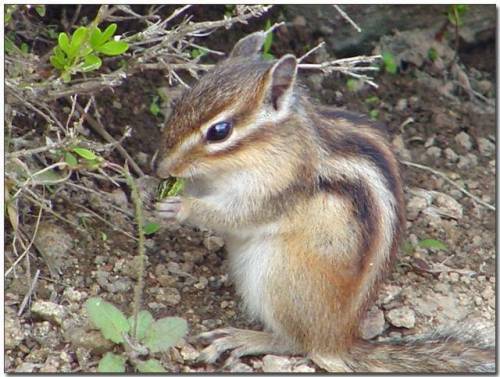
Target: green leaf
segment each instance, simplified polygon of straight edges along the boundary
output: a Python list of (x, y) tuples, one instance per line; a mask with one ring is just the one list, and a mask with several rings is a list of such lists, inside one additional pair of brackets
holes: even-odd
[(97, 51), (109, 56), (114, 56), (119, 55), (127, 51), (129, 46), (126, 42), (118, 41), (110, 41), (97, 48)]
[(163, 367), (159, 361), (155, 359), (149, 359), (148, 361), (142, 362), (137, 363), (137, 371), (140, 373), (163, 373), (167, 372)]
[[(273, 32), (269, 31), (267, 34), (263, 44), (263, 50), (262, 48), (263, 54), (269, 53), (271, 46), (273, 42)], [(265, 29), (266, 31), (270, 29), (271, 27), (271, 23), (270, 19), (267, 19), (265, 26)]]
[(74, 147), (76, 148), (73, 148), (73, 152), (77, 153), (78, 155), (87, 160), (93, 160), (97, 159), (97, 155), (96, 155), (91, 151), (85, 148), (78, 147)]
[(433, 47), (432, 47), (428, 49), (427, 55), (430, 61), (431, 60), (433, 62), (438, 58), (438, 54), (436, 49)]
[(101, 39), (101, 43), (99, 44), (102, 44), (107, 41), (111, 39), (111, 38), (115, 33), (117, 28), (117, 24), (116, 23), (112, 23), (106, 28), (102, 34)]
[(63, 178), (61, 174), (60, 174), (56, 171), (52, 169), (50, 169), (43, 172), (44, 173), (37, 174), (32, 177), (33, 181), (38, 184), (50, 186), (51, 185), (55, 185), (60, 183), (62, 178)]
[(84, 59), (84, 63), (82, 67), (82, 72), (86, 72), (99, 69), (100, 68), (102, 64), (102, 60), (98, 57), (96, 55), (90, 54), (92, 55), (87, 55)]
[(117, 344), (123, 343), (123, 333), (128, 333), (130, 329), (130, 325), (125, 316), (120, 310), (113, 305), (99, 298), (94, 297), (87, 300), (85, 306), (91, 322), (99, 329), (104, 337), (105, 338)]
[(67, 54), (65, 55), (69, 55), (70, 47), (69, 38), (67, 34), (63, 32), (61, 32), (62, 33), (59, 33), (58, 42), (59, 48)]
[(27, 43), (23, 42), (20, 47), (20, 49), (24, 54), (28, 54), (29, 52), (29, 47)]
[(14, 44), (9, 38), (5, 37), (4, 40), (4, 49), (7, 54), (11, 54), (15, 50), (15, 46)]
[(265, 60), (273, 60), (275, 58), (274, 55), (267, 52), (263, 52), (265, 53), (262, 53), (262, 58)]
[(80, 49), (87, 38), (88, 28), (83, 26), (76, 29), (71, 38), (70, 46), (69, 55), (73, 57), (77, 56), (78, 53)]
[(438, 240), (434, 239), (425, 239), (418, 242), (418, 246), (422, 248), (427, 248), (425, 249), (431, 248), (437, 250), (447, 250), (448, 248), (446, 244)]
[(52, 65), (56, 68), (60, 70), (63, 70), (64, 68), (65, 62), (60, 60), (61, 59), (54, 55), (50, 57), (50, 61)]
[(397, 72), (397, 65), (395, 61), (394, 55), (390, 52), (383, 52), (382, 55), (384, 65), (386, 72), (390, 73), (391, 74), (396, 74)]
[(72, 168), (76, 167), (78, 164), (77, 158), (70, 152), (65, 152), (64, 155), (64, 159), (68, 166)]
[(125, 357), (109, 352), (107, 352), (100, 361), (98, 365), (97, 371), (100, 373), (125, 373), (125, 364), (126, 360)]
[[(138, 314), (138, 323), (137, 327), (136, 340), (140, 340), (144, 339), (147, 331), (154, 321), (152, 315), (146, 310), (141, 310)], [(132, 333), (134, 326), (134, 317), (130, 316), (128, 320), (130, 327), (130, 332)]]
[(157, 223), (148, 223), (144, 226), (143, 231), (145, 235), (150, 235), (156, 232), (160, 229), (160, 225)]
[(91, 46), (95, 51), (97, 48), (100, 44), (102, 33), (99, 27), (94, 27), (91, 32), (91, 34), (89, 40)]
[(165, 317), (155, 322), (149, 327), (144, 340), (144, 344), (148, 347), (151, 352), (159, 352), (166, 351), (177, 343), (187, 332), (187, 323), (184, 319), (177, 317)]
[(35, 7), (35, 11), (37, 12), (40, 17), (44, 17), (46, 13), (45, 5), (36, 5)]
[(68, 83), (71, 81), (71, 74), (69, 72), (65, 71), (63, 72), (62, 72), (61, 76), (63, 80), (63, 82)]
[(160, 182), (157, 191), (157, 198), (160, 200), (170, 196), (174, 196), (180, 194), (183, 190), (185, 185), (185, 181), (180, 178), (170, 177)]
[(372, 109), (369, 113), (370, 117), (374, 120), (377, 120), (379, 116), (379, 112), (380, 113), (378, 109)]

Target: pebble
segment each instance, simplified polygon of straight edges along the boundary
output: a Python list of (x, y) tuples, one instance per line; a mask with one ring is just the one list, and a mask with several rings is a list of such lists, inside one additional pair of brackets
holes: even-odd
[(19, 318), (13, 310), (11, 311), (6, 309), (5, 315), (4, 328), (4, 343), (5, 349), (13, 349), (19, 345), (25, 339), (25, 334), (21, 327), (21, 324)]
[(208, 284), (208, 279), (206, 277), (202, 276), (201, 275), (198, 282), (194, 284), (194, 287), (199, 290), (202, 290), (206, 288)]
[(460, 169), (467, 169), (475, 167), (478, 163), (478, 159), (477, 156), (471, 153), (469, 153), (465, 156), (460, 156), (459, 159), (457, 166)]
[(426, 151), (426, 155), (433, 159), (436, 159), (441, 157), (442, 153), (442, 149), (438, 147), (434, 146), (430, 146)]
[(235, 373), (245, 373), (254, 372), (253, 368), (246, 364), (241, 362), (237, 362), (230, 366), (230, 372)]
[(200, 352), (195, 349), (192, 345), (186, 343), (180, 350), (180, 353), (184, 361), (194, 361), (197, 359), (200, 354)]
[(484, 290), (481, 292), (481, 296), (486, 300), (492, 299), (495, 297), (495, 293), (491, 286), (486, 286)]
[(292, 364), (290, 358), (282, 356), (270, 355), (265, 355), (262, 360), (263, 362), (262, 369), (264, 373), (284, 373), (291, 372)]
[(164, 290), (165, 290), (165, 294), (163, 297), (164, 301), (169, 305), (174, 306), (180, 303), (181, 299), (181, 296), (179, 290), (175, 288), (171, 287), (165, 287)]
[(396, 110), (400, 111), (401, 112), (405, 110), (408, 106), (408, 100), (406, 98), (403, 98), (399, 99), (396, 105)]
[(411, 309), (407, 307), (396, 308), (391, 310), (386, 313), (387, 320), (393, 325), (397, 327), (404, 327), (410, 329), (415, 326), (415, 312)]
[(292, 372), (297, 373), (315, 373), (316, 371), (315, 369), (305, 364), (303, 364), (293, 367)]
[(93, 330), (87, 331), (81, 327), (72, 327), (67, 330), (64, 334), (64, 338), (68, 341), (72, 343), (75, 348), (81, 347), (85, 349), (91, 349), (94, 353), (101, 354), (112, 349), (115, 345), (111, 341), (106, 339), (102, 336), (101, 332), (97, 330)]
[(478, 147), (479, 151), (481, 155), (486, 157), (490, 156), (494, 154), (496, 148), (494, 143), (487, 139), (482, 137), (481, 137), (477, 139)]
[(418, 196), (413, 196), (407, 203), (406, 207), (407, 211), (407, 219), (412, 221), (416, 219), (421, 211), (428, 207), (428, 202), (425, 198)]
[(72, 258), (68, 258), (68, 254), (74, 245), (74, 239), (66, 229), (60, 226), (48, 222), (40, 224), (38, 229), (34, 243), (48, 266), (52, 276), (58, 276), (62, 269), (69, 264)]
[(34, 315), (58, 325), (61, 325), (66, 315), (66, 311), (64, 306), (56, 304), (52, 302), (46, 301), (40, 301), (33, 302), (31, 309), (31, 313)]
[(461, 131), (463, 132), (461, 132), (455, 136), (455, 140), (459, 146), (460, 145), (463, 148), (468, 151), (469, 150), (472, 148), (472, 144), (470, 136), (465, 132)]
[(80, 302), (85, 299), (88, 295), (87, 293), (82, 291), (82, 292), (76, 290), (72, 287), (67, 287), (64, 291), (62, 296), (72, 302)]
[(451, 150), (449, 147), (444, 150), (444, 154), (447, 160), (451, 162), (455, 162), (458, 161), (459, 157), (452, 148)]
[(224, 245), (224, 241), (222, 237), (210, 235), (203, 239), (203, 244), (207, 249), (209, 251), (217, 251), (221, 249)]
[(385, 320), (383, 312), (377, 306), (373, 306), (367, 313), (365, 319), (361, 322), (360, 329), (361, 337), (365, 340), (372, 339), (381, 334), (384, 330)]

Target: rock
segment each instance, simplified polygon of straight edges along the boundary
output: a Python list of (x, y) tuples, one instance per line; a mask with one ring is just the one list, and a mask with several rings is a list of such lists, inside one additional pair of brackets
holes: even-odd
[(47, 264), (51, 275), (54, 277), (58, 277), (62, 272), (61, 270), (67, 266), (71, 260), (68, 256), (69, 251), (74, 247), (74, 239), (65, 228), (49, 222), (46, 222), (39, 225), (34, 243)]
[(230, 366), (230, 372), (235, 373), (249, 373), (254, 372), (253, 368), (246, 364), (241, 362), (237, 362)]
[(494, 298), (495, 297), (495, 293), (491, 286), (488, 285), (482, 292), (481, 295), (485, 300), (489, 300)]
[(395, 136), (392, 142), (392, 146), (393, 146), (397, 154), (403, 159), (411, 161), (412, 159), (410, 151), (406, 148), (402, 135), (399, 135)]
[(457, 166), (460, 169), (469, 169), (474, 167), (477, 166), (478, 162), (477, 156), (471, 153), (469, 153), (465, 156), (460, 156), (459, 159)]
[(305, 364), (303, 364), (293, 367), (292, 372), (297, 373), (315, 373), (316, 371), (315, 369)]
[(8, 307), (7, 306), (5, 310), (4, 333), (4, 343), (5, 349), (13, 349), (19, 345), (25, 339), (25, 334), (21, 326), (20, 320), (15, 311)]
[(262, 369), (264, 373), (284, 373), (291, 372), (292, 363), (289, 357), (270, 355), (265, 355), (262, 360), (263, 362)]
[(46, 301), (36, 301), (31, 308), (31, 312), (33, 315), (53, 323), (60, 326), (62, 323), (66, 315), (66, 311), (64, 306), (56, 304), (52, 302)]
[(165, 294), (163, 297), (164, 301), (169, 305), (173, 306), (178, 305), (181, 300), (181, 296), (179, 291), (175, 288), (171, 287), (165, 287)]
[(203, 244), (208, 250), (209, 251), (216, 251), (221, 249), (224, 245), (224, 241), (222, 237), (211, 235), (209, 235), (203, 239)]
[(385, 320), (383, 312), (377, 306), (373, 306), (367, 313), (365, 319), (361, 322), (360, 329), (361, 337), (365, 340), (372, 339), (381, 334), (384, 330)]
[(27, 362), (23, 362), (16, 368), (14, 372), (23, 374), (26, 373), (33, 373), (35, 368), (40, 368), (44, 365), (43, 364), (39, 364)]
[(415, 326), (415, 312), (411, 309), (407, 307), (396, 308), (391, 310), (386, 313), (387, 320), (393, 325), (397, 327), (404, 327), (410, 329)]
[(407, 208), (407, 219), (411, 221), (415, 220), (418, 216), (420, 212), (427, 208), (429, 204), (425, 198), (418, 196), (413, 196), (407, 203), (406, 210)]
[(399, 286), (393, 285), (385, 285), (382, 290), (381, 301), (381, 303), (385, 305), (389, 303), (397, 297), (399, 296), (402, 290), (403, 289)]
[(194, 284), (194, 287), (199, 290), (202, 290), (206, 288), (208, 284), (208, 279), (206, 277), (202, 276), (201, 275), (198, 282)]
[(63, 295), (65, 298), (72, 302), (80, 302), (87, 298), (88, 294), (87, 293), (82, 291), (83, 292), (78, 291), (71, 287), (69, 287), (64, 290)]
[(482, 137), (481, 137), (477, 139), (478, 147), (479, 151), (481, 155), (487, 157), (493, 155), (494, 155), (496, 148), (494, 143), (487, 139)]
[(450, 148), (446, 148), (444, 151), (445, 156), (448, 161), (452, 162), (456, 162), (459, 158), (459, 156)]
[(196, 350), (193, 346), (187, 343), (180, 349), (180, 353), (184, 361), (189, 361), (187, 362), (195, 361), (198, 357), (200, 354), (200, 352)]
[(442, 153), (442, 149), (438, 147), (434, 146), (430, 146), (426, 151), (426, 155), (432, 159), (437, 159), (441, 157)]
[(472, 148), (472, 142), (470, 136), (466, 133), (462, 131), (463, 132), (461, 132), (455, 136), (455, 140), (459, 146), (468, 151)]
[(118, 188), (114, 190), (108, 195), (113, 203), (121, 207), (127, 208), (128, 204), (128, 200), (127, 196), (124, 191)]
[(487, 95), (492, 92), (493, 88), (494, 87), (492, 82), (488, 80), (481, 80), (477, 82), (477, 87), (479, 91), (480, 92), (484, 95)]
[(408, 106), (408, 100), (406, 98), (403, 98), (399, 99), (396, 105), (396, 110), (403, 112)]
[(81, 327), (72, 327), (63, 333), (64, 337), (67, 341), (72, 343), (75, 348), (80, 347), (91, 350), (95, 353), (102, 354), (110, 350), (114, 347), (114, 343), (109, 340), (105, 339), (102, 335), (100, 331), (96, 330), (91, 330), (87, 331)]
[(413, 306), (416, 312), (421, 315), (432, 318), (436, 318), (437, 324), (446, 324), (453, 320), (454, 322), (463, 320), (468, 315), (468, 309), (465, 305), (461, 305), (456, 296), (450, 292), (444, 295), (436, 292), (430, 291), (423, 297), (414, 298)]

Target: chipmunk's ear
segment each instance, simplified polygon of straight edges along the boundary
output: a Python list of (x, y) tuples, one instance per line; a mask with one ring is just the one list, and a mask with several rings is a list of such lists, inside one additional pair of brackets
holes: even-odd
[(247, 57), (258, 54), (263, 44), (266, 37), (266, 32), (260, 31), (259, 32), (255, 32), (243, 38), (237, 42), (232, 51), (229, 57), (231, 58), (238, 57)]
[(273, 107), (276, 111), (280, 111), (287, 107), (290, 101), (297, 72), (297, 60), (295, 56), (290, 54), (287, 54), (277, 61), (268, 72), (268, 79), (270, 83), (268, 97), (270, 100)]

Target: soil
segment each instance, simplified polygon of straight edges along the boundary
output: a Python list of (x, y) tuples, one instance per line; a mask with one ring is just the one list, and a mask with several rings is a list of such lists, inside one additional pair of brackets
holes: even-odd
[[(75, 329), (88, 327), (83, 304), (88, 297), (99, 296), (130, 314), (135, 277), (137, 243), (93, 216), (85, 216), (81, 208), (89, 208), (126, 232), (134, 233), (133, 218), (116, 209), (118, 207), (132, 213), (134, 209), (127, 199), (128, 191), (96, 180), (85, 179), (87, 188), (110, 194), (105, 196), (66, 186), (52, 195), (53, 210), (80, 224), (83, 231), (79, 231), (49, 216), (43, 218), (36, 244), (37, 252), (30, 253), (29, 266), (23, 261), (5, 278), (5, 298), (6, 336), (5, 372), (94, 372), (101, 353), (112, 348), (108, 343), (98, 347), (75, 341)], [(466, 195), (441, 177), (427, 171), (402, 164), (409, 215), (404, 243), (393, 271), (382, 288), (373, 312), (381, 311), (384, 315), (378, 329), (371, 328), (373, 340), (423, 333), (441, 325), (467, 322), (493, 324), (495, 316), (496, 259), (495, 252), (495, 212)], [(495, 205), (496, 136), (494, 107), (458, 85), (449, 70), (424, 59), (423, 65), (401, 62), (396, 75), (382, 71), (374, 77), (379, 89), (365, 86), (349, 91), (345, 75), (303, 75), (302, 82), (319, 102), (370, 115), (387, 125), (389, 137), (401, 159), (446, 173), (454, 182), (485, 202)], [(228, 278), (224, 247), (213, 246), (213, 235), (210, 231), (178, 226), (165, 226), (146, 241), (147, 261), (143, 304), (155, 317), (180, 316), (188, 321), (190, 335), (226, 326), (259, 329), (261, 324), (251, 322), (241, 309), (241, 302)], [(125, 140), (124, 146), (147, 174), (152, 174), (148, 162), (158, 146), (161, 126), (168, 111), (168, 103), (161, 102), (162, 115), (156, 116), (148, 110), (159, 88), (169, 88), (167, 80), (158, 72), (128, 78), (125, 85), (97, 97), (103, 123), (118, 140), (123, 135), (126, 125), (132, 127), (132, 136)], [(495, 102), (495, 65), (495, 51), (493, 42), (467, 46), (458, 52), (458, 62), (476, 92)], [(164, 367), (173, 372), (220, 371), (223, 361), (208, 365), (193, 361), (203, 345), (184, 340), (161, 357)], [(294, 46), (287, 35), (294, 35), (293, 25), (273, 41), (273, 52), (294, 50), (300, 56), (304, 47)], [(269, 359), (256, 356), (242, 358), (239, 371), (262, 371)], [(33, 275), (38, 269), (39, 275), (30, 300), (21, 314), (17, 315), (31, 283), (26, 274)], [(17, 258), (7, 229), (5, 266), (7, 270)], [(22, 220), (28, 229), (34, 230), (37, 215), (26, 208)], [(227, 51), (241, 35), (257, 28), (253, 25), (232, 35), (221, 49)], [(292, 358), (292, 368), (321, 369), (305, 359)], [(32, 312), (36, 302), (56, 303), (55, 311)], [(310, 47), (317, 44), (316, 36), (301, 31), (301, 35)], [(426, 247), (418, 242), (426, 239), (439, 240), (442, 247)], [(389, 312), (402, 308), (403, 322), (395, 320)], [(454, 41), (445, 39), (441, 43), (453, 49)]]

